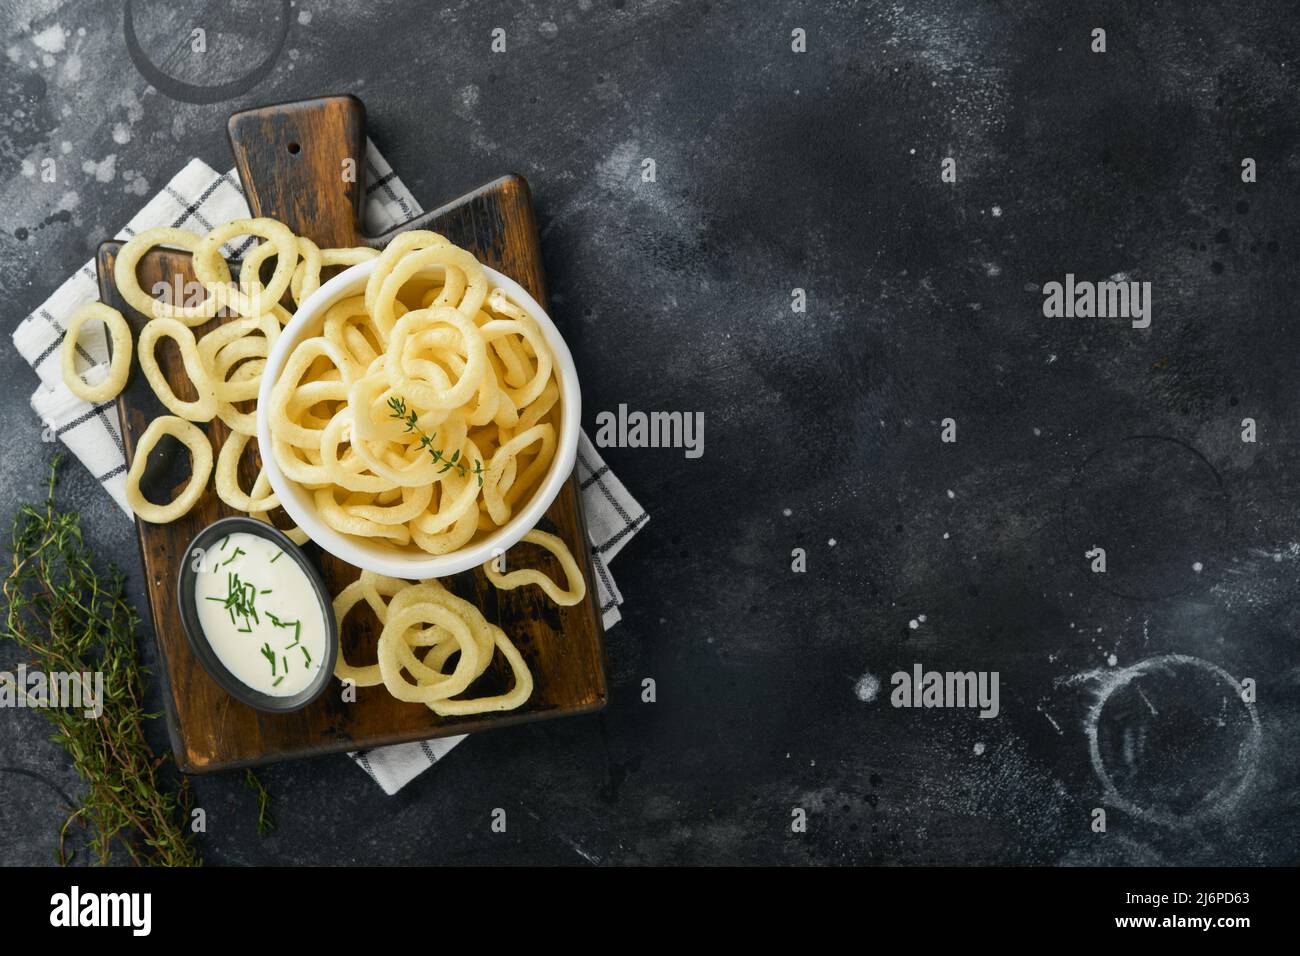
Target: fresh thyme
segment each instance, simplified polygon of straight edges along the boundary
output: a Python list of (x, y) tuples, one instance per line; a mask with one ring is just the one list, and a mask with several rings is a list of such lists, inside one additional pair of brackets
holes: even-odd
[(265, 835), (271, 832), (275, 827), (274, 819), (270, 811), (271, 795), (263, 783), (252, 770), (248, 769), (245, 776), (245, 786), (255, 793), (258, 805), (257, 831), (259, 835)]
[[(390, 417), (403, 421), (406, 432), (418, 434), (420, 447), (428, 450), (434, 463), (442, 465), (437, 474), (443, 474), (455, 468), (459, 476), (464, 478), (470, 470), (461, 457), (461, 451), (456, 449), (448, 459), (442, 450), (433, 447), (432, 438), (419, 427), (417, 413), (413, 410), (408, 412), (404, 399), (398, 396), (389, 398), (387, 405), (393, 410)], [(484, 470), (481, 461), (475, 461), (472, 471), (477, 478), (479, 487), (482, 487)]]
[(60, 455), (56, 454), (50, 466), (47, 496), (43, 506), (24, 505), (17, 510), (12, 527), (12, 561), (2, 588), (6, 607), (2, 631), (44, 672), (103, 673), (103, 711), (97, 719), (89, 719), (78, 709), (43, 707), (40, 712), (55, 726), (54, 740), (64, 748), (87, 786), (85, 796), (60, 828), (57, 860), (66, 865), (71, 859), (65, 843), (74, 823), (90, 829), (90, 844), (100, 864), (108, 864), (119, 846), (136, 865), (200, 866), (201, 858), (186, 823), (189, 807), (188, 784), (182, 779), (177, 789), (164, 788), (162, 767), (167, 759), (154, 754), (145, 737), (145, 723), (157, 715), (144, 711), (144, 670), (139, 661), (134, 636), (139, 619), (125, 597), (122, 574), (112, 566), (106, 573), (96, 569), (83, 539), (78, 512), (57, 510), (53, 500)]

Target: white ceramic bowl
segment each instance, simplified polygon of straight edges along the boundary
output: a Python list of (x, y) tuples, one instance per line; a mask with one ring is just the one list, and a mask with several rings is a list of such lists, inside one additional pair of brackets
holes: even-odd
[(318, 515), (311, 492), (283, 475), (272, 453), (270, 422), (265, 410), (270, 407), (270, 394), (294, 347), (301, 341), (319, 333), (325, 311), (340, 299), (362, 293), (376, 262), (372, 259), (339, 273), (305, 301), (281, 333), (267, 358), (258, 397), (257, 429), (264, 470), (287, 515), (323, 550), (356, 567), (395, 577), (420, 580), (457, 574), (482, 564), (518, 542), (527, 531), (535, 527), (558, 494), (574, 468), (580, 423), (580, 389), (572, 356), (553, 322), (528, 292), (510, 278), (484, 266), (491, 288), (499, 288), (535, 319), (553, 352), (555, 374), (559, 385), (561, 414), (556, 451), (549, 470), (529, 500), (513, 514), (510, 520), (487, 537), (444, 555), (431, 555), (412, 546), (402, 547), (382, 539), (371, 539), (344, 534), (328, 526)]

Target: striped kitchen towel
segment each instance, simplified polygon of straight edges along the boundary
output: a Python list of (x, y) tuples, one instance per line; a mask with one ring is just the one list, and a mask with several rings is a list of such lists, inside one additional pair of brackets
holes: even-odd
[[(125, 499), (125, 454), (114, 402), (91, 405), (74, 396), (62, 382), (61, 348), (68, 319), (84, 303), (99, 299), (96, 271), (92, 260), (67, 279), (52, 296), (19, 324), (12, 337), (18, 350), (35, 370), (41, 381), (30, 402), (50, 435), (57, 436), (88, 468), (127, 515), (131, 515)], [(597, 595), (606, 629), (619, 621), (621, 598), (607, 564), (649, 517), (602, 460), (585, 434), (580, 436), (578, 472), (590, 534)], [(203, 234), (218, 224), (250, 214), (235, 172), (218, 173), (200, 160), (192, 159), (115, 237), (123, 240), (151, 227), (169, 226)], [(364, 214), (368, 233), (384, 232), (419, 215), (422, 209), (371, 142), (366, 143), (367, 184)], [(394, 793), (463, 740), (464, 736), (370, 750), (353, 756), (387, 793)], [(108, 354), (103, 328), (95, 322), (82, 333), (77, 352), (77, 369), (92, 385), (106, 375)], [(231, 257), (240, 255), (255, 239), (222, 250)]]

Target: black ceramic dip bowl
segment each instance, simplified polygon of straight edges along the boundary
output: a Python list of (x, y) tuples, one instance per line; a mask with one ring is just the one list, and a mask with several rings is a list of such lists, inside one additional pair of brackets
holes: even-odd
[[(332, 599), (320, 572), (299, 547), (280, 531), (267, 523), (246, 517), (229, 517), (217, 521), (203, 529), (186, 548), (177, 579), (177, 596), (181, 619), (190, 647), (207, 672), (230, 695), (256, 709), (264, 712), (283, 713), (301, 709), (320, 696), (332, 679), (338, 651), (338, 627), (334, 617)], [(318, 607), (295, 609), (298, 615), (318, 613), (323, 617), (325, 638), (318, 669), (307, 685), (292, 694), (279, 696), (263, 692), (238, 677), (227, 667), (213, 647), (202, 625), (197, 603), (198, 578), (204, 561), (216, 558), (224, 540), (235, 533), (245, 533), (265, 539), (276, 546), (304, 572), (314, 594)]]

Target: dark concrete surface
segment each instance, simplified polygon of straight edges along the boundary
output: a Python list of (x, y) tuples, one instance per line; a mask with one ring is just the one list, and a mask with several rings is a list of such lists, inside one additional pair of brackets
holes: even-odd
[[(169, 75), (197, 85), (233, 84), (234, 95), (198, 106), (150, 88), (129, 57), (117, 4), (8, 0), (0, 5), (0, 297), (10, 329), (193, 154), (226, 169), (225, 119), (233, 109), (336, 91), (363, 96), (376, 142), (427, 208), (508, 170), (524, 174), (535, 192), (554, 310), (580, 365), (589, 430), (598, 409), (704, 411), (705, 456), (687, 461), (679, 450), (607, 449), (608, 460), (654, 517), (613, 566), (627, 603), (608, 643), (614, 701), (603, 715), (481, 734), (391, 799), (343, 756), (266, 769), (279, 827), (263, 839), (240, 774), (193, 779), (210, 824), (201, 848), (210, 863), (1295, 863), (1300, 858), (1298, 617), (1300, 356), (1294, 322), (1300, 240), (1300, 26), (1291, 3), (1009, 3), (359, 3), (277, 2), (135, 2), (139, 47)], [(8, 710), (0, 724), (0, 863), (47, 863), (76, 778), (37, 714)], [(36, 496), (50, 451), (26, 402), (37, 380), (10, 346), (0, 373), (0, 515)], [(1041, 287), (1070, 273), (1097, 281), (1120, 272), (1153, 285), (1153, 323), (1043, 317)], [(914, 667), (999, 672), (1000, 715), (890, 707), (890, 675)], [(139, 574), (133, 530), (82, 469), (70, 467), (60, 495), (80, 508), (95, 548)], [(1127, 666), (1179, 654), (1257, 682), (1259, 726), (1213, 670), (1178, 658), (1125, 683)], [(23, 176), (22, 163), (51, 155), (72, 160), (56, 189)], [(33, 38), (57, 24), (68, 39), (47, 61)], [(1083, 550), (1109, 544), (1108, 577), (1089, 573)], [(207, 29), (209, 54), (187, 53), (193, 26)], [(240, 93), (240, 78), (270, 58), (266, 77)], [(1107, 29), (1107, 53), (1089, 52), (1093, 27)], [(1257, 160), (1258, 183), (1241, 182), (1241, 158)], [(807, 314), (790, 311), (792, 288), (807, 289)], [(640, 703), (644, 677), (657, 680), (658, 703)], [(112, 179), (81, 171), (114, 155)], [(488, 52), (493, 28), (506, 30), (507, 53)], [(1240, 441), (1242, 418), (1258, 422), (1258, 443)], [(942, 158), (956, 158), (957, 183), (940, 181)], [(957, 421), (958, 442), (940, 443), (942, 419)], [(489, 829), (495, 807), (508, 810), (507, 834)], [(807, 549), (807, 572), (791, 572), (792, 548)], [(1098, 806), (1110, 808), (1104, 835), (1089, 827)], [(807, 30), (807, 53), (791, 52), (792, 29)], [(657, 182), (639, 181), (644, 157), (656, 160)], [(791, 832), (794, 808), (807, 811), (807, 833)]]

